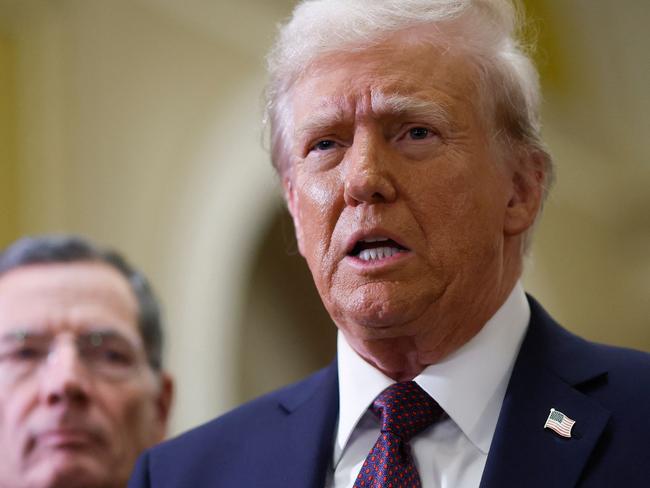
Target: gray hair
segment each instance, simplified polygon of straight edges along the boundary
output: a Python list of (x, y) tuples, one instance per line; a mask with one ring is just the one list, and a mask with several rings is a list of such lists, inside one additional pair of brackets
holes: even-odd
[(152, 289), (145, 276), (135, 269), (120, 255), (116, 252), (108, 249), (102, 249), (84, 238), (77, 236), (59, 235), (46, 235), (33, 237), (25, 237), (16, 241), (0, 253), (0, 276), (14, 269), (33, 264), (62, 263), (67, 263), (88, 261), (105, 263), (115, 269), (125, 277), (136, 297), (138, 304), (138, 329), (143, 341), (148, 362), (155, 371), (160, 371), (162, 367), (162, 353), (163, 337), (160, 307)]
[(551, 159), (541, 138), (541, 126), (539, 116), (540, 92), (537, 71), (518, 40), (521, 18), (518, 7), (509, 0), (303, 0), (295, 9), (291, 18), (280, 30), (276, 43), (268, 56), (269, 83), (267, 87), (266, 121), (270, 126), (271, 159), (277, 172), (283, 176), (290, 167), (290, 140), (291, 120), (290, 91), (306, 67), (317, 58), (335, 52), (365, 49), (379, 43), (389, 35), (415, 27), (425, 27), (422, 41), (463, 50), (474, 63), (478, 71), (478, 86), (483, 110), (494, 117), (496, 129), (495, 138), (502, 142), (504, 147), (526, 151), (544, 164), (544, 197), (554, 180), (554, 171)]

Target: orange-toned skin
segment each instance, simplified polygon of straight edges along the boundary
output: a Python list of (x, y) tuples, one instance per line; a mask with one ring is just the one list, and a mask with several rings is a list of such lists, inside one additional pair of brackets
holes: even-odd
[[(494, 139), (493, 122), (481, 113), (473, 66), (458, 52), (429, 45), (415, 45), (393, 38), (383, 44), (358, 52), (340, 53), (315, 60), (292, 89), (291, 166), (284, 178), (285, 193), (294, 222), (301, 254), (305, 257), (326, 308), (353, 348), (366, 360), (396, 380), (412, 379), (430, 364), (436, 363), (471, 339), (505, 300), (522, 271), (522, 238), (535, 219), (542, 197), (542, 166), (517, 155), (524, 152), (504, 150)], [(363, 265), (347, 256), (351, 236), (368, 234), (389, 236), (410, 250), (384, 264)], [(433, 115), (392, 110), (372, 102), (373, 95), (386, 99), (394, 94), (431, 105)], [(441, 110), (445, 117), (433, 116)]]

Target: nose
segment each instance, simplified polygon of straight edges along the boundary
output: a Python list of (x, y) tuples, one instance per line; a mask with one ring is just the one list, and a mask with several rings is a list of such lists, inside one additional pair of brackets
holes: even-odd
[(44, 366), (41, 380), (43, 400), (47, 405), (70, 404), (81, 406), (87, 404), (89, 400), (88, 390), (89, 382), (88, 372), (73, 344), (68, 343), (60, 345), (51, 351)]
[(397, 196), (397, 190), (389, 170), (389, 162), (390, 154), (381, 137), (374, 137), (370, 134), (362, 137), (357, 138), (348, 152), (348, 159), (346, 167), (344, 189), (344, 198), (347, 205), (352, 206), (363, 204), (377, 204), (394, 202)]

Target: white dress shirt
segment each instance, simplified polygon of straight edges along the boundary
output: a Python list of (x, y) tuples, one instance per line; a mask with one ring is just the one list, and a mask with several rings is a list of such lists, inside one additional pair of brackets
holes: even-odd
[[(411, 440), (412, 453), (424, 488), (478, 488), (511, 372), (530, 318), (530, 310), (521, 284), (517, 283), (507, 300), (474, 338), (439, 363), (427, 367), (414, 381), (439, 403), (449, 417), (425, 430)], [(326, 488), (351, 488), (364, 460), (379, 436), (379, 420), (368, 409), (377, 395), (387, 387), (395, 382), (361, 358), (349, 345), (340, 331), (338, 337), (338, 365), (340, 405), (337, 433), (333, 455), (333, 468), (326, 483)]]

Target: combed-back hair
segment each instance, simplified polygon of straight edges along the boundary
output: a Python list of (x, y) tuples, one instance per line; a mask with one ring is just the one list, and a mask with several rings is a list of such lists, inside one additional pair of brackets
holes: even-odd
[(523, 20), (518, 5), (509, 0), (303, 0), (294, 10), (288, 22), (281, 27), (275, 44), (268, 56), (269, 81), (266, 94), (266, 120), (270, 127), (271, 158), (274, 166), (279, 175), (285, 175), (291, 164), (290, 138), (292, 118), (290, 100), (291, 88), (314, 60), (328, 54), (363, 50), (380, 43), (391, 35), (414, 28), (422, 35), (420, 41), (464, 53), (477, 69), (477, 84), (481, 98), (479, 102), (486, 115), (493, 117), (496, 132), (493, 136), (507, 148), (517, 151), (533, 151), (537, 160), (543, 163), (545, 176), (544, 187), (545, 195), (552, 183), (554, 173), (551, 159), (542, 140), (539, 116), (540, 92), (537, 72), (518, 37), (521, 33)]
[(102, 248), (82, 237), (70, 235), (43, 235), (39, 236), (24, 237), (16, 241), (0, 253), (0, 276), (14, 269), (35, 264), (86, 262), (98, 262), (107, 264), (124, 276), (134, 293), (138, 303), (138, 329), (143, 341), (148, 362), (154, 370), (160, 371), (162, 367), (163, 332), (160, 306), (151, 286), (145, 276), (133, 267), (119, 254), (112, 250)]

